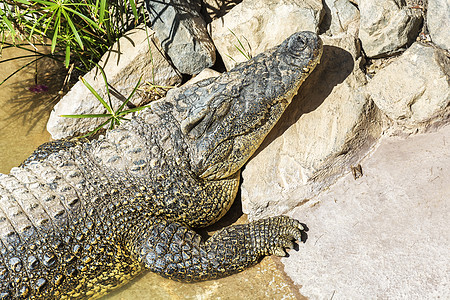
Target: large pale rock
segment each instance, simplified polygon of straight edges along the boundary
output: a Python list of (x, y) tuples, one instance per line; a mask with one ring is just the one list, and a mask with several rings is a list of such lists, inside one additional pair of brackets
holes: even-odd
[(292, 34), (298, 31), (309, 31), (318, 32), (318, 26), (323, 15), (322, 6), (322, 1), (318, 0), (264, 0), (258, 1), (248, 0), (244, 0), (230, 11), (224, 16), (215, 20), (211, 24), (211, 32), (214, 43), (224, 62), (225, 66), (228, 70), (232, 69), (237, 63), (247, 60), (239, 51), (236, 46), (240, 47), (239, 40), (244, 47), (246, 52), (253, 56), (279, 44)]
[(288, 214), (307, 224), (309, 229), (307, 242), (299, 245), (299, 251), (289, 251), (289, 258), (282, 258), (286, 273), (300, 289), (301, 293), (309, 299), (450, 299), (450, 180), (449, 176), (450, 164), (449, 147), (450, 125), (437, 132), (411, 136), (407, 139), (385, 138), (372, 155), (361, 162), (364, 176), (356, 180), (349, 174), (327, 190), (304, 205), (298, 207)]
[(206, 23), (210, 23), (213, 19), (219, 18), (223, 16), (227, 13), (235, 6), (241, 2), (243, 1), (241, 0), (229, 0), (225, 1), (219, 0), (203, 0), (203, 11), (205, 14), (205, 19)]
[(354, 37), (348, 36), (344, 39), (323, 37), (324, 47), (322, 61), (302, 86), (285, 113), (262, 145), (262, 149), (250, 160), (242, 174), (242, 202), (243, 210), (252, 219), (284, 213), (330, 185), (352, 165), (357, 163), (381, 133), (380, 125), (377, 121), (377, 113), (372, 102), (359, 89), (366, 81), (363, 73), (359, 68), (359, 60), (355, 61), (358, 45)]
[(146, 0), (147, 7), (149, 12), (151, 25), (152, 29), (154, 29), (163, 49), (168, 55), (177, 69), (182, 73), (191, 75), (196, 74), (205, 68), (210, 67), (215, 63), (215, 47), (206, 30), (206, 24), (200, 14), (201, 0), (164, 0), (158, 1)]
[(216, 77), (220, 75), (221, 75), (221, 73), (217, 71), (207, 68), (203, 70), (198, 74), (194, 77), (192, 78), (183, 85), (186, 85), (193, 84), (202, 80), (207, 79), (212, 77)]
[(435, 44), (444, 49), (450, 50), (450, 36), (449, 32), (450, 28), (450, 2), (447, 0), (429, 0), (427, 8), (427, 21), (428, 29), (432, 38), (432, 40)]
[[(159, 85), (175, 85), (181, 82), (181, 78), (155, 45), (153, 33), (149, 28), (139, 27), (128, 32), (103, 56), (99, 64), (105, 71), (111, 91), (115, 90), (126, 99), (142, 75), (142, 82), (149, 81)], [(71, 89), (57, 104), (52, 111), (47, 125), (47, 129), (55, 140), (92, 130), (104, 121), (104, 119), (75, 119), (59, 117), (60, 115), (106, 113), (106, 110), (80, 80)], [(95, 68), (82, 77), (105, 99), (107, 99), (106, 89), (104, 80), (99, 70)], [(138, 92), (131, 100), (133, 104), (138, 105), (145, 100)], [(113, 96), (111, 96), (115, 109), (123, 103)], [(147, 34), (152, 38), (149, 42)]]
[(338, 35), (342, 33), (349, 33), (353, 34), (358, 35), (359, 25), (359, 19), (360, 17), (358, 8), (348, 0), (324, 0), (324, 6), (326, 13), (322, 22), (321, 27), (332, 35)]
[(450, 60), (443, 51), (430, 46), (426, 46), (419, 43), (415, 43), (394, 62), (378, 72), (365, 88), (367, 92), (379, 108), (390, 118), (401, 125), (411, 128), (415, 128), (428, 125), (431, 121), (442, 118), (448, 110), (450, 101), (450, 84), (449, 80), (450, 72)]
[(396, 53), (401, 48), (414, 41), (419, 31), (422, 18), (420, 15), (412, 13), (406, 6), (404, 0), (378, 0), (376, 1), (363, 1), (359, 4), (360, 16), (360, 26), (359, 37), (362, 43), (362, 47), (368, 57), (378, 57)]

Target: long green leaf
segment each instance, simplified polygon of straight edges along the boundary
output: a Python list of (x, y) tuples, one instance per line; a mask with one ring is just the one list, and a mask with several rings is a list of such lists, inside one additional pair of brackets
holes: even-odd
[(232, 30), (228, 28), (228, 29), (237, 40), (241, 48), (240, 48), (236, 45), (234, 45), (237, 50), (248, 60), (251, 59), (251, 55), (244, 52), (245, 50), (245, 49), (239, 38), (237, 36)]
[(121, 116), (124, 115), (125, 115), (129, 113), (140, 111), (147, 108), (150, 108), (150, 106), (148, 105), (144, 106), (142, 106), (129, 109), (125, 110), (122, 111), (117, 114)]
[(134, 0), (130, 0), (130, 3), (132, 8), (133, 14), (137, 22), (138, 17), (136, 5)]
[(99, 30), (104, 31), (103, 29), (99, 27), (97, 23), (88, 17), (79, 12), (68, 7), (65, 7), (66, 10), (69, 11), (74, 14), (78, 15), (80, 17), (85, 21), (91, 25), (95, 28)]
[(126, 100), (127, 101), (124, 101), (118, 109), (117, 112), (123, 111), (122, 110), (123, 108), (129, 101), (133, 96), (137, 90), (140, 84), (142, 77), (142, 75), (141, 75), (131, 94), (130, 94)]
[[(33, 34), (36, 28), (36, 26), (40, 25), (40, 21), (47, 15), (41, 15), (43, 16), (39, 17), (37, 21), (33, 22), (33, 26), (31, 28), (30, 35), (29, 33), (29, 37), (30, 39)], [(40, 33), (38, 34), (44, 35), (44, 33), (42, 31), (38, 30), (36, 30)]]
[(121, 117), (119, 115), (118, 119), (127, 121), (131, 121), (132, 120), (127, 118)]
[(79, 45), (82, 50), (84, 50), (84, 46), (82, 41), (70, 17), (63, 9), (62, 12), (62, 13), (66, 19), (71, 29), (73, 34), (74, 34), (75, 38)]
[(33, 0), (33, 2), (41, 4), (48, 6), (51, 6), (55, 4), (54, 2), (42, 0)]
[(99, 17), (99, 22), (101, 25), (104, 21), (105, 10), (107, 1), (105, 0), (101, 0), (100, 4)]
[(51, 49), (51, 53), (53, 54), (55, 50), (58, 36), (58, 34), (60, 27), (60, 20), (61, 12), (59, 9), (57, 13), (57, 18), (55, 22), (55, 31), (53, 35)]
[(102, 104), (113, 116), (114, 114), (114, 113), (112, 109), (104, 100), (92, 87), (84, 78), (80, 76), (80, 79), (82, 82), (90, 91)]
[(66, 43), (65, 60), (65, 66), (67, 69), (70, 63), (70, 43), (68, 42)]
[(108, 120), (107, 120), (97, 127), (92, 131), (91, 132), (80, 137), (81, 138), (83, 138), (91, 135), (94, 134), (106, 125), (110, 120), (109, 118)]
[[(105, 73), (102, 67), (96, 63), (95, 64), (100, 71), (104, 81), (106, 89), (106, 93), (108, 97), (109, 106), (112, 110), (112, 103), (110, 95), (108, 81)], [(113, 111), (112, 113), (114, 114)]]
[(7, 19), (6, 15), (3, 14), (2, 17), (3, 20), (9, 30), (10, 30), (11, 34), (11, 36), (14, 43), (15, 41), (15, 39), (16, 33), (13, 26), (12, 27), (12, 23)]
[(60, 117), (73, 118), (93, 118), (108, 117), (112, 117), (112, 115), (110, 114), (78, 114), (76, 115), (60, 115)]

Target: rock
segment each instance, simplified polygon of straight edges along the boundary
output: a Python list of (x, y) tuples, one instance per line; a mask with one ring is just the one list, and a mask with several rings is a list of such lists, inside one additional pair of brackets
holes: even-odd
[(359, 11), (356, 6), (347, 0), (325, 0), (324, 3), (325, 3), (324, 7), (326, 12), (324, 19), (322, 22), (321, 27), (325, 26), (324, 31), (327, 30), (333, 35), (337, 35), (341, 33), (351, 33), (357, 36), (359, 28)]
[(211, 23), (211, 32), (214, 43), (224, 62), (225, 66), (228, 70), (232, 69), (237, 63), (247, 60), (236, 48), (240, 41), (245, 49), (244, 51), (254, 56), (264, 51), (281, 43), (285, 38), (298, 31), (309, 31), (318, 32), (318, 26), (323, 15), (322, 6), (322, 1), (318, 0), (285, 0), (281, 1), (275, 0), (263, 0), (259, 1), (245, 0), (243, 2), (235, 6), (229, 13), (222, 17), (215, 20)]
[(320, 191), (329, 186), (352, 165), (356, 164), (381, 134), (381, 126), (377, 121), (378, 114), (372, 102), (359, 90), (366, 82), (365, 77), (359, 67), (360, 58), (357, 60), (359, 49), (356, 38), (349, 35), (344, 38), (335, 38), (323, 37), (324, 49), (321, 63), (305, 82), (281, 119), (266, 139), (258, 153), (247, 164), (242, 174), (243, 179), (241, 196), (243, 212), (249, 214), (250, 220), (284, 213), (312, 197)]
[[(104, 55), (99, 63), (105, 71), (111, 91), (115, 90), (126, 98), (130, 94), (142, 75), (142, 82), (147, 81), (153, 82), (153, 71), (154, 73), (154, 83), (160, 85), (175, 85), (181, 82), (181, 78), (169, 63), (166, 58), (161, 55), (161, 51), (155, 46), (154, 36), (150, 44), (147, 40), (147, 34), (144, 27), (139, 27), (128, 32)], [(56, 105), (51, 113), (47, 127), (53, 139), (57, 139), (87, 132), (93, 129), (106, 120), (102, 118), (84, 119), (76, 119), (59, 117), (64, 114), (83, 114), (106, 113), (105, 109), (80, 80), (71, 89)], [(82, 77), (105, 99), (107, 99), (105, 83), (99, 70), (95, 68)], [(130, 101), (135, 105), (139, 105), (144, 99), (137, 93)], [(118, 107), (122, 102), (112, 96), (113, 106)], [(154, 33), (147, 28), (150, 37)], [(149, 62), (153, 59), (153, 65)]]
[(372, 155), (361, 162), (364, 175), (356, 181), (349, 173), (334, 185), (304, 205), (298, 207), (288, 214), (307, 224), (309, 229), (307, 242), (299, 244), (299, 251), (289, 251), (289, 258), (282, 258), (286, 273), (299, 288), (301, 293), (309, 299), (450, 299), (450, 201), (450, 186), (449, 182), (450, 158), (449, 153), (450, 125), (436, 132), (411, 136), (405, 140), (397, 137), (384, 138)]
[(359, 6), (360, 14), (360, 26), (359, 37), (362, 43), (362, 47), (368, 57), (378, 57), (385, 56), (396, 53), (402, 48), (414, 41), (419, 31), (422, 18), (420, 15), (416, 15), (412, 13), (407, 9), (403, 0), (380, 0), (378, 1), (361, 1)]
[(450, 24), (450, 4), (448, 0), (428, 0), (427, 17), (427, 21), (428, 29), (431, 35), (433, 42), (440, 47), (447, 50), (450, 50), (450, 36), (449, 32)]
[(205, 79), (212, 77), (216, 77), (220, 75), (221, 73), (211, 69), (207, 68), (201, 71), (201, 72), (191, 79), (184, 84), (187, 85), (192, 84)]
[(198, 73), (205, 68), (210, 67), (215, 63), (215, 47), (206, 30), (206, 24), (200, 14), (201, 5), (199, 0), (169, 0), (153, 1), (147, 0), (146, 2), (150, 17), (151, 26), (159, 40), (163, 49), (171, 59), (174, 65), (181, 73), (193, 75)]
[(210, 23), (213, 20), (219, 18), (223, 16), (227, 13), (235, 6), (241, 2), (243, 1), (241, 0), (229, 0), (225, 1), (211, 0), (203, 0), (203, 9), (206, 15), (205, 14), (205, 19), (206, 23)]
[(449, 110), (450, 97), (449, 94), (450, 58), (445, 55), (444, 51), (430, 46), (426, 46), (419, 43), (415, 43), (395, 61), (383, 69), (377, 72), (373, 79), (369, 83), (366, 88), (367, 92), (379, 108), (391, 119), (397, 123), (408, 128), (418, 128), (428, 126), (431, 121), (441, 119)]

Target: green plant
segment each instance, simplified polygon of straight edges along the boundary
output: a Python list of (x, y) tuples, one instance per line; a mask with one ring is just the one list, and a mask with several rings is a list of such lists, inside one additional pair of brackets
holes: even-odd
[(101, 73), (106, 86), (106, 93), (108, 98), (108, 102), (104, 100), (84, 78), (80, 76), (80, 79), (83, 83), (89, 90), (101, 103), (106, 109), (109, 112), (105, 114), (92, 114), (70, 115), (60, 115), (61, 117), (74, 118), (108, 118), (103, 123), (87, 134), (86, 134), (81, 137), (86, 137), (91, 135), (95, 133), (109, 123), (109, 128), (112, 129), (116, 126), (119, 125), (122, 120), (130, 120), (124, 117), (130, 113), (142, 110), (149, 106), (144, 106), (132, 108), (124, 110), (124, 108), (130, 100), (133, 97), (139, 86), (141, 81), (141, 77), (138, 81), (132, 92), (120, 106), (117, 110), (114, 110), (112, 104), (111, 97), (108, 86), (106, 75), (101, 67), (97, 66)]
[[(246, 38), (244, 37), (243, 37), (246, 41), (248, 46), (248, 50), (246, 50), (242, 43), (235, 33), (230, 29), (228, 27), (228, 29), (231, 33), (236, 39), (239, 45), (239, 46), (235, 44), (235, 48), (248, 60), (250, 60), (252, 57), (251, 52), (251, 48), (250, 44)], [(235, 62), (237, 61), (229, 55), (227, 53), (227, 56)]]
[[(76, 68), (83, 72), (88, 72), (107, 50), (130, 26), (134, 26), (141, 15), (134, 0), (116, 1), (96, 0), (0, 0), (0, 36), (1, 40), (0, 49), (10, 47), (19, 47), (33, 52), (25, 46), (37, 44), (37, 43), (49, 46), (52, 54), (38, 53), (36, 59), (40, 59), (45, 56), (65, 62), (66, 68), (73, 60)], [(6, 41), (9, 36), (12, 42)], [(14, 58), (19, 59), (28, 56)], [(131, 8), (132, 13), (128, 12)]]

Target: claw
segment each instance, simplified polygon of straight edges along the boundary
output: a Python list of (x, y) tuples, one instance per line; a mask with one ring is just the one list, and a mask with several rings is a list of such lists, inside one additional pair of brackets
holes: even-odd
[(286, 256), (286, 254), (285, 250), (281, 247), (275, 247), (273, 250), (273, 255), (277, 256), (282, 257)]
[(302, 224), (298, 221), (296, 219), (296, 223), (297, 227), (300, 231), (304, 231), (305, 229)]
[(294, 248), (294, 244), (291, 240), (288, 240), (284, 241), (283, 247), (288, 249), (292, 249)]

